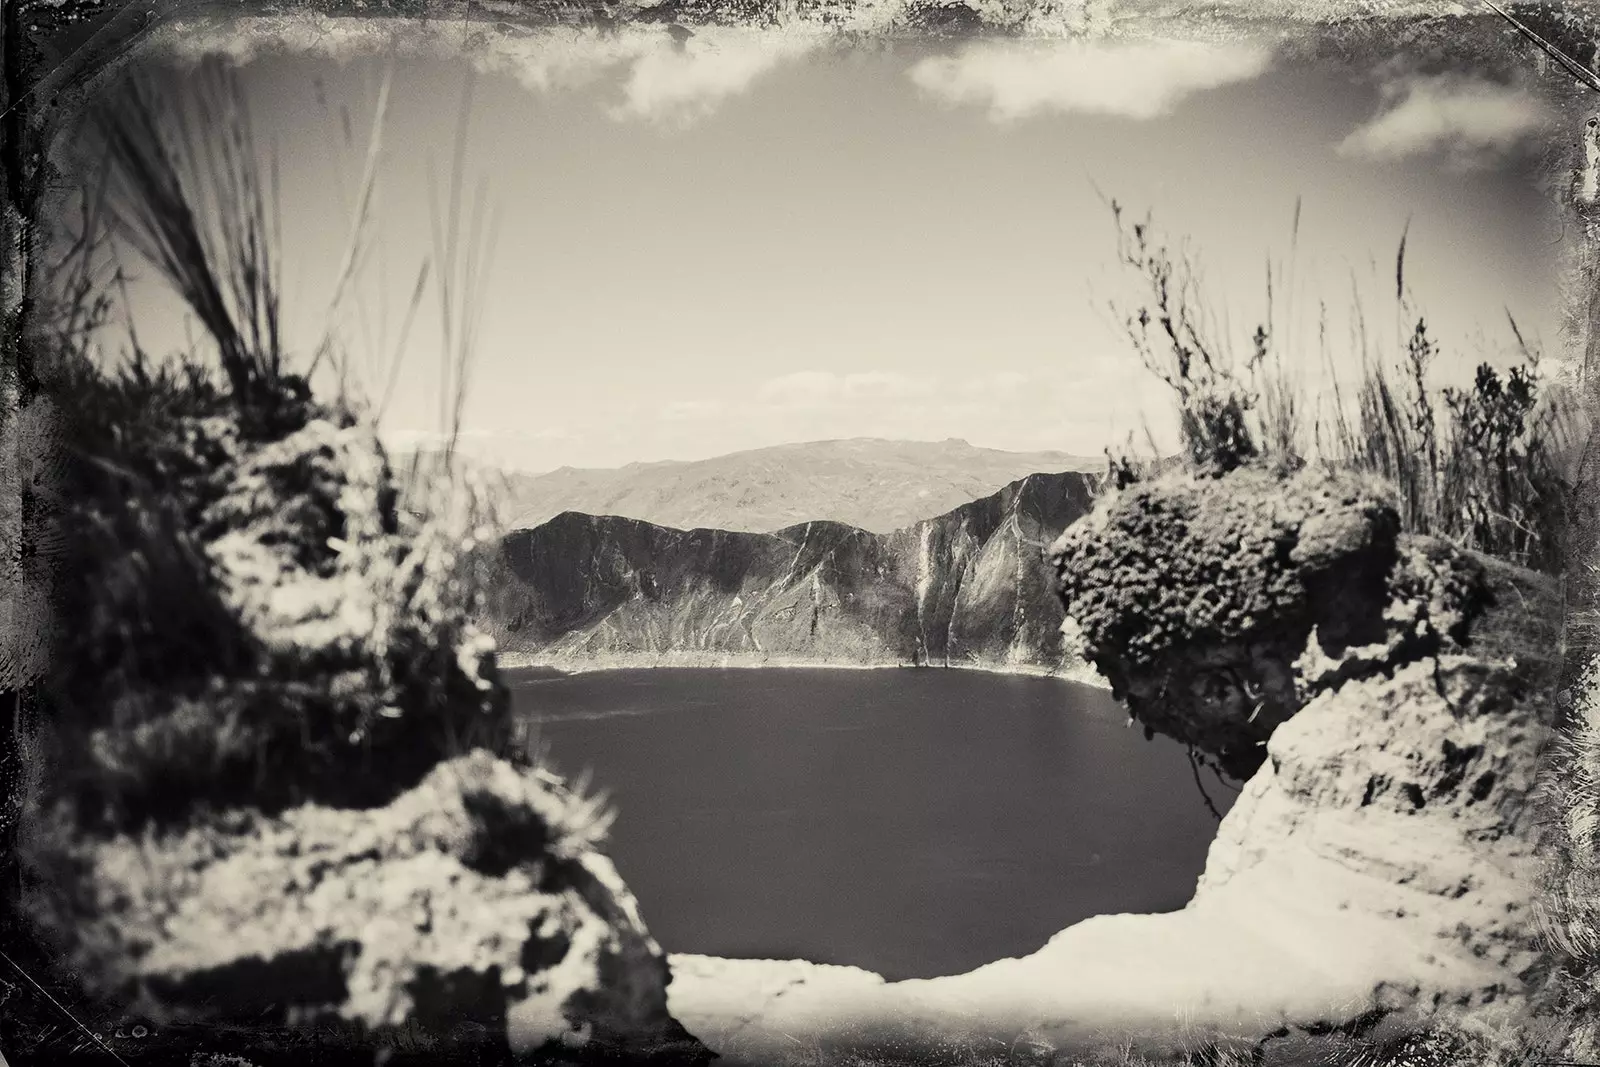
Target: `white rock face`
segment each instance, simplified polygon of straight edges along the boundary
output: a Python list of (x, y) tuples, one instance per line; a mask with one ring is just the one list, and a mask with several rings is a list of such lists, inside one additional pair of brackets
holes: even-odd
[(1535, 842), (1531, 798), (1544, 726), (1525, 681), (1511, 665), (1452, 656), (1421, 661), (1323, 693), (1271, 735), (1268, 759), (1222, 823), (1192, 903), (1176, 914), (1102, 916), (1069, 927), (1029, 957), (999, 961), (958, 976), (890, 983), (866, 972), (796, 963), (675, 957), (672, 1013), (732, 1062), (777, 1062), (831, 1043), (858, 1044), (890, 1031), (939, 1045), (1014, 1042), (1021, 1036), (1054, 1048), (1092, 1050), (1131, 1035), (1153, 1052), (1224, 1036), (1257, 1043), (1282, 1028), (1335, 1026), (1387, 1014), (1390, 1028), (1443, 1012), (1514, 1010), (1540, 947), (1530, 912)]

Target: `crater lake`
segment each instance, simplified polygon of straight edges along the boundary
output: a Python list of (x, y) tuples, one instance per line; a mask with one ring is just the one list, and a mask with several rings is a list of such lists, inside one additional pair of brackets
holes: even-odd
[[(959, 973), (996, 959), (1030, 954), (1061, 929), (1097, 914), (1177, 910), (1190, 899), (1216, 829), (1183, 747), (1160, 736), (1149, 742), (1107, 691), (1054, 678), (950, 669), (650, 668), (565, 674), (533, 669), (507, 670), (514, 700), (556, 769), (570, 778), (588, 770), (593, 787), (609, 794), (618, 813), (606, 850), (639, 900), (645, 922), (666, 951), (749, 958), (797, 958), (863, 967), (893, 980)], [(1205, 790), (1223, 813), (1235, 793), (1204, 771)]]

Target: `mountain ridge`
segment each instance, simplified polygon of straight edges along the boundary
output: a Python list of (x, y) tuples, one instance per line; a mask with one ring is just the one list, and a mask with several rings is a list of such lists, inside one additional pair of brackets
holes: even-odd
[(544, 523), (505, 534), (479, 575), (487, 592), (486, 625), (510, 659), (573, 666), (687, 664), (945, 665), (1076, 671), (1064, 655), (1060, 627), (1063, 615), (1052, 594), (1044, 548), (1091, 505), (1096, 479), (1080, 472), (1031, 473), (986, 496), (884, 534), (832, 520), (811, 520), (767, 532), (671, 527), (625, 516), (563, 511)]
[(670, 528), (768, 532), (825, 518), (883, 535), (997, 491), (1012, 482), (1037, 472), (1099, 472), (1105, 459), (1052, 451), (1018, 452), (981, 448), (955, 437), (936, 442), (857, 437), (767, 446), (703, 459), (638, 462), (615, 468), (562, 467), (542, 474), (500, 471), (502, 529), (531, 528), (566, 511), (637, 518)]

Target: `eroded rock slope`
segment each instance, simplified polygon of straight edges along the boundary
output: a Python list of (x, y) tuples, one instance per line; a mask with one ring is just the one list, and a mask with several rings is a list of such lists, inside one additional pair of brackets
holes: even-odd
[(1532, 910), (1540, 832), (1534, 804), (1535, 776), (1550, 723), (1548, 691), (1559, 649), (1559, 607), (1551, 582), (1437, 542), (1402, 535), (1381, 489), (1346, 477), (1244, 470), (1216, 480), (1172, 475), (1109, 495), (1053, 545), (1057, 584), (1083, 654), (1116, 688), (1138, 721), (1189, 743), (1247, 781), (1218, 832), (1192, 902), (1175, 914), (1102, 916), (1065, 929), (1034, 954), (947, 978), (889, 983), (858, 972), (694, 957), (678, 961), (673, 1010), (731, 1058), (794, 1060), (797, 1049), (1022, 1047), (1090, 1054), (1128, 1042), (1156, 1053), (1238, 1042), (1285, 1062), (1329, 1053), (1304, 1047), (1325, 1040), (1378, 1044), (1422, 1028), (1456, 1028), (1514, 1018), (1540, 973), (1545, 951)]

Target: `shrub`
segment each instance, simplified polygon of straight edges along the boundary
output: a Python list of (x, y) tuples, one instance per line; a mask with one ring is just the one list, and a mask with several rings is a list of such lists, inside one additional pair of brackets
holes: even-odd
[[(1120, 204), (1111, 204), (1118, 227), (1120, 260), (1147, 283), (1150, 301), (1123, 317), (1128, 338), (1147, 368), (1171, 388), (1177, 400), (1180, 434), (1187, 458), (1198, 470), (1224, 474), (1259, 456), (1259, 449), (1250, 418), (1259, 398), (1232, 359), (1200, 297), (1200, 285), (1192, 257), (1155, 240), (1148, 220), (1124, 226)], [(1266, 352), (1264, 334), (1258, 334), (1258, 346), (1243, 374), (1251, 374)]]

